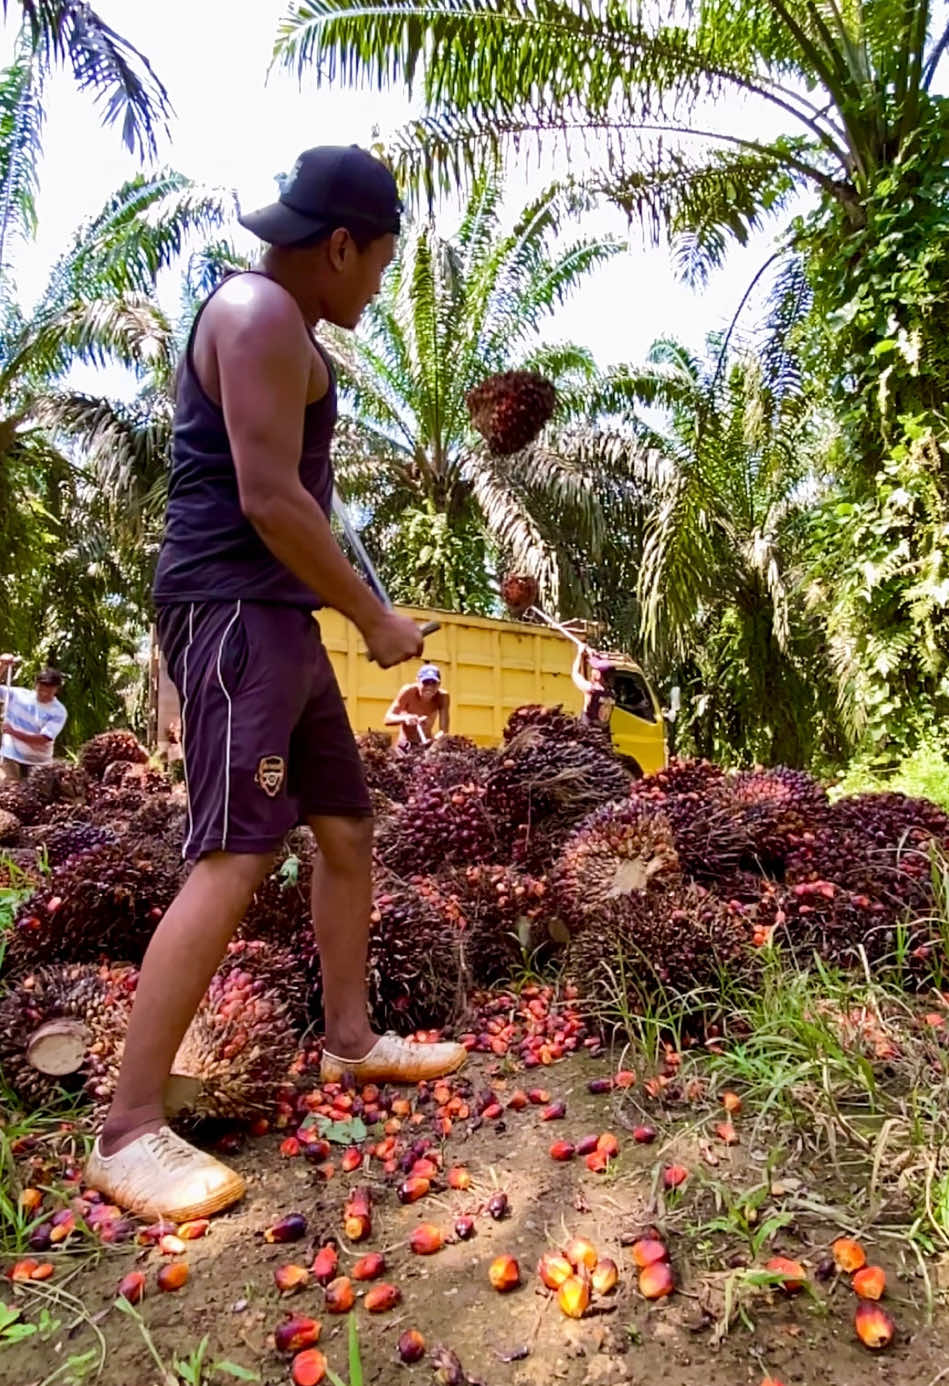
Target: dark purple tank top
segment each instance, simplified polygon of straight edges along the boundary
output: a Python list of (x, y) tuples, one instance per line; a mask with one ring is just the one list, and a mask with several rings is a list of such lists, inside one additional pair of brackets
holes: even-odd
[[(236, 473), (222, 410), (206, 394), (197, 377), (193, 360), (193, 344), (197, 325), (212, 293), (200, 308), (192, 326), (177, 383), (166, 521), (153, 587), (155, 604), (213, 600), (227, 601), (239, 599), (316, 608), (321, 600), (272, 554), (241, 510)], [(336, 376), (329, 358), (314, 340), (329, 372), (330, 386), (326, 396), (306, 407), (299, 473), (301, 483), (329, 516), (334, 482), (330, 451), (337, 414)]]

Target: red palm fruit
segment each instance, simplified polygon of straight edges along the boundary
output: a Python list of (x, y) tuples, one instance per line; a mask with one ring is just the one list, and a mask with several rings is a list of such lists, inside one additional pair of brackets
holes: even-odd
[(402, 1298), (400, 1289), (391, 1283), (382, 1282), (371, 1287), (364, 1297), (364, 1306), (369, 1313), (377, 1313), (389, 1311), (398, 1305)]
[(52, 1263), (44, 1262), (37, 1265), (30, 1278), (31, 1282), (44, 1281), (50, 1279), (54, 1273), (54, 1267)]
[(116, 1293), (116, 1298), (124, 1298), (131, 1304), (139, 1304), (144, 1296), (146, 1281), (145, 1275), (139, 1271), (133, 1271), (125, 1275), (119, 1283)]
[(475, 1234), (475, 1223), (474, 1218), (468, 1215), (464, 1215), (456, 1219), (454, 1226), (455, 1235), (461, 1240), (468, 1240)]
[(587, 1167), (591, 1172), (598, 1173), (603, 1173), (607, 1170), (609, 1162), (608, 1156), (602, 1151), (595, 1150), (585, 1157), (585, 1162)]
[(642, 1268), (658, 1262), (668, 1260), (668, 1251), (664, 1243), (660, 1240), (652, 1238), (643, 1238), (636, 1241), (631, 1248), (632, 1258), (637, 1267)]
[(520, 1283), (520, 1273), (518, 1264), (515, 1258), (507, 1254), (496, 1257), (489, 1266), (489, 1279), (493, 1288), (500, 1292), (505, 1292), (515, 1289)]
[(602, 1078), (595, 1078), (588, 1081), (587, 1088), (588, 1092), (593, 1095), (600, 1095), (611, 1091), (613, 1087), (613, 1080), (607, 1076)]
[(640, 1125), (633, 1129), (633, 1137), (636, 1142), (640, 1144), (650, 1144), (655, 1141), (657, 1134), (655, 1128), (647, 1125)]
[(306, 1235), (307, 1227), (306, 1217), (299, 1213), (291, 1213), (286, 1216), (264, 1231), (264, 1240), (269, 1243), (290, 1243), (301, 1239)]
[(439, 1168), (434, 1160), (425, 1157), (415, 1160), (410, 1171), (410, 1177), (419, 1177), (431, 1180), (437, 1176), (439, 1172)]
[(597, 1262), (593, 1270), (591, 1278), (593, 1290), (598, 1294), (604, 1295), (613, 1290), (618, 1282), (618, 1268), (613, 1260), (609, 1258), (605, 1258)]
[(517, 1111), (521, 1110), (528, 1105), (529, 1101), (527, 1093), (521, 1090), (515, 1090), (508, 1099), (507, 1106), (509, 1109)]
[(163, 1219), (140, 1230), (136, 1237), (136, 1242), (141, 1245), (152, 1245), (157, 1243), (163, 1235), (175, 1233), (177, 1226), (173, 1223)]
[(634, 1085), (636, 1081), (636, 1076), (634, 1072), (629, 1070), (619, 1070), (613, 1080), (614, 1087), (626, 1089)]
[(561, 1100), (552, 1103), (545, 1108), (541, 1114), (541, 1120), (545, 1121), (556, 1120), (564, 1118), (566, 1114), (566, 1104)]
[(742, 1104), (741, 1098), (735, 1093), (731, 1091), (727, 1091), (722, 1094), (722, 1104), (726, 1111), (731, 1115), (741, 1112)]
[(760, 1386), (783, 1386), (783, 1383), (777, 1379), (767, 1375), (761, 1382)]
[(835, 1263), (840, 1272), (851, 1273), (859, 1271), (866, 1265), (866, 1252), (859, 1242), (845, 1238), (838, 1238), (833, 1244), (831, 1248)]
[(277, 1351), (283, 1353), (295, 1353), (312, 1346), (319, 1340), (321, 1329), (320, 1322), (299, 1314), (290, 1314), (274, 1328), (274, 1340)]
[(302, 1288), (309, 1281), (309, 1271), (304, 1267), (292, 1264), (275, 1267), (273, 1274), (275, 1285), (281, 1293), (290, 1293)]
[(398, 1192), (399, 1201), (404, 1204), (411, 1204), (429, 1193), (431, 1186), (429, 1178), (414, 1176), (406, 1179), (399, 1187)]
[(731, 1122), (718, 1122), (715, 1127), (715, 1134), (722, 1142), (728, 1146), (739, 1144), (739, 1137), (737, 1132)]
[(39, 1263), (35, 1259), (27, 1258), (16, 1262), (8, 1273), (8, 1278), (13, 1282), (22, 1282), (29, 1281), (32, 1277), (34, 1271)]
[(156, 1279), (159, 1289), (164, 1292), (171, 1292), (179, 1289), (188, 1281), (189, 1271), (187, 1263), (182, 1261), (164, 1264), (158, 1271)]
[(596, 1249), (590, 1241), (580, 1236), (572, 1240), (564, 1250), (564, 1255), (575, 1269), (585, 1266), (590, 1272), (595, 1266), (599, 1258)]
[(608, 1132), (604, 1132), (598, 1137), (597, 1144), (597, 1149), (606, 1154), (609, 1159), (615, 1158), (619, 1152), (619, 1144), (615, 1134)]
[(353, 1191), (346, 1202), (344, 1213), (344, 1232), (349, 1241), (362, 1241), (370, 1235), (372, 1226), (371, 1217), (372, 1203), (370, 1189), (363, 1187)]
[(780, 1256), (775, 1256), (766, 1263), (766, 1270), (777, 1273), (783, 1276), (779, 1286), (788, 1294), (796, 1293), (802, 1289), (807, 1280), (807, 1273), (799, 1262)]
[(562, 1312), (569, 1317), (577, 1319), (581, 1318), (589, 1305), (590, 1297), (590, 1283), (587, 1276), (574, 1274), (562, 1283), (557, 1292), (557, 1302)]
[(663, 1182), (666, 1189), (671, 1190), (678, 1188), (686, 1181), (689, 1175), (689, 1171), (683, 1166), (673, 1164), (666, 1167), (663, 1173)]
[(291, 1136), (285, 1138), (281, 1143), (279, 1147), (279, 1152), (282, 1157), (287, 1158), (294, 1158), (300, 1155), (301, 1151), (301, 1145), (298, 1138)]
[(555, 1290), (574, 1274), (574, 1268), (566, 1257), (555, 1253), (545, 1253), (541, 1256), (538, 1266), (538, 1274), (543, 1283), (548, 1289)]
[(408, 1329), (403, 1332), (399, 1338), (397, 1350), (400, 1360), (406, 1364), (412, 1364), (418, 1362), (425, 1354), (425, 1341), (421, 1333), (414, 1329)]
[(164, 1255), (181, 1255), (185, 1250), (185, 1243), (177, 1235), (171, 1234), (167, 1234), (159, 1240), (158, 1247), (159, 1252)]
[(486, 1205), (486, 1210), (491, 1217), (496, 1221), (502, 1220), (509, 1214), (509, 1201), (506, 1193), (502, 1191), (498, 1191), (490, 1197)]
[(576, 1152), (573, 1144), (565, 1140), (560, 1140), (552, 1143), (549, 1149), (550, 1157), (554, 1160), (560, 1162), (565, 1162), (573, 1159)]
[(887, 1347), (892, 1341), (895, 1334), (895, 1325), (891, 1317), (879, 1304), (863, 1299), (858, 1306), (855, 1317), (855, 1330), (861, 1342), (870, 1349), (876, 1351)]
[(886, 1280), (885, 1272), (881, 1267), (872, 1265), (858, 1270), (853, 1276), (851, 1283), (853, 1290), (862, 1299), (875, 1301), (880, 1299), (885, 1292)]
[(495, 1120), (501, 1116), (503, 1110), (500, 1103), (495, 1101), (487, 1105), (483, 1110), (481, 1114), (484, 1120), (491, 1121)]
[(576, 1153), (581, 1156), (585, 1156), (596, 1150), (599, 1138), (598, 1135), (592, 1134), (582, 1138), (576, 1145)]
[(352, 1278), (358, 1281), (368, 1281), (377, 1279), (385, 1270), (385, 1259), (382, 1253), (376, 1252), (370, 1252), (356, 1262), (351, 1271)]
[(316, 1254), (311, 1268), (311, 1272), (318, 1283), (325, 1286), (335, 1277), (338, 1267), (338, 1253), (336, 1247), (331, 1243), (325, 1243)]
[(325, 1306), (328, 1312), (336, 1314), (348, 1313), (355, 1301), (355, 1296), (350, 1279), (346, 1276), (341, 1276), (330, 1282), (325, 1288)]
[(433, 1254), (441, 1250), (444, 1244), (443, 1234), (439, 1228), (430, 1223), (423, 1223), (414, 1228), (409, 1238), (409, 1247), (415, 1253), (421, 1255)]
[(657, 1261), (640, 1269), (638, 1280), (639, 1289), (643, 1297), (650, 1300), (662, 1298), (672, 1293), (675, 1288), (674, 1274), (667, 1261)]
[(448, 1184), (452, 1189), (461, 1190), (467, 1190), (471, 1184), (471, 1176), (469, 1172), (465, 1167), (459, 1166), (455, 1166), (448, 1171)]
[(548, 1090), (539, 1088), (531, 1090), (527, 1093), (528, 1099), (531, 1104), (544, 1106), (550, 1102), (550, 1094)]
[(362, 1152), (357, 1147), (349, 1147), (343, 1153), (341, 1160), (341, 1169), (347, 1173), (353, 1172), (359, 1168), (363, 1162)]
[(178, 1226), (177, 1235), (184, 1241), (196, 1240), (205, 1236), (210, 1226), (210, 1221), (206, 1217), (185, 1222)]
[(313, 1348), (308, 1348), (295, 1356), (291, 1365), (291, 1378), (294, 1386), (319, 1386), (325, 1379), (327, 1366), (325, 1357), (319, 1349)]

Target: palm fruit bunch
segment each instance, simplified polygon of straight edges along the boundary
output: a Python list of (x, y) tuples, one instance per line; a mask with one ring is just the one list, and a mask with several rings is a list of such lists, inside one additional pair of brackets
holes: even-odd
[(391, 800), (402, 803), (408, 797), (410, 772), (405, 756), (395, 752), (390, 737), (385, 732), (369, 731), (358, 736), (356, 740), (366, 782), (369, 788), (380, 790)]
[[(871, 964), (895, 960), (899, 948), (906, 972), (923, 971), (933, 943), (933, 926), (925, 914), (902, 922), (907, 911), (898, 914), (885, 899), (849, 889), (833, 881), (816, 880), (764, 891), (755, 912), (756, 942), (773, 941), (794, 955), (800, 966), (806, 965), (814, 954), (838, 966), (860, 966), (864, 954)], [(903, 932), (902, 944), (898, 936), (898, 928)]]
[(187, 801), (182, 787), (175, 786), (166, 794), (150, 794), (141, 806), (131, 813), (127, 823), (127, 832), (133, 836), (158, 836), (179, 848), (184, 841), (187, 815)]
[(0, 810), (11, 815), (24, 825), (33, 825), (43, 820), (46, 816), (50, 800), (32, 782), (32, 777), (18, 782), (0, 782)]
[(81, 767), (91, 778), (101, 780), (106, 770), (113, 762), (120, 761), (144, 764), (148, 761), (148, 753), (130, 730), (115, 730), (101, 733), (93, 737), (80, 748), (79, 757)]
[(442, 912), (448, 928), (458, 930), (464, 975), (469, 985), (484, 986), (507, 980), (524, 953), (532, 954), (546, 939), (545, 917), (549, 910), (545, 882), (505, 865), (473, 865), (446, 869), (433, 876), (413, 881), (419, 892)]
[(264, 941), (275, 946), (297, 952), (313, 938), (311, 906), (312, 855), (299, 856), (290, 850), (285, 844), (273, 869), (264, 877), (253, 896), (239, 930), (240, 937)]
[(192, 1119), (246, 1119), (270, 1114), (286, 1082), (299, 1046), (299, 1004), (301, 987), (293, 966), (293, 959), (266, 948), (247, 950), (232, 952), (216, 972), (175, 1057), (172, 1073), (196, 1080), (186, 1099), (176, 1101), (179, 1114)]
[(597, 928), (584, 929), (571, 937), (566, 968), (582, 995), (607, 1001), (622, 988), (645, 997), (673, 993), (685, 1007), (693, 999), (701, 1006), (700, 991), (704, 987), (718, 988), (723, 974), (734, 976), (753, 968), (752, 928), (746, 912), (732, 907), (696, 883), (682, 883), (628, 896), (622, 910), (603, 911), (597, 917)]
[(93, 961), (102, 957), (131, 962), (140, 962), (154, 929), (173, 899), (183, 879), (184, 869), (179, 853), (160, 839), (130, 839), (127, 835), (116, 843), (102, 844), (55, 867), (43, 885), (18, 909), (4, 967), (31, 965), (39, 957), (64, 961)]
[[(82, 1088), (95, 1100), (111, 1095), (135, 985), (135, 969), (72, 963), (41, 967), (17, 979), (0, 1001), (0, 1069), (4, 1080), (28, 1109), (48, 1104), (66, 1087), (74, 1092)], [(35, 1066), (43, 1061), (36, 1056), (38, 1032), (57, 1021), (76, 1022), (75, 1038), (71, 1042), (72, 1060), (58, 1065), (59, 1077)]]
[(554, 385), (539, 373), (526, 371), (509, 371), (490, 376), (466, 394), (466, 402), (472, 424), (485, 440), (491, 452), (499, 456), (506, 456), (515, 453), (533, 441), (554, 412), (557, 397)]
[(435, 740), (421, 751), (406, 757), (410, 775), (410, 793), (417, 794), (436, 786), (447, 789), (469, 782), (481, 782), (488, 769), (494, 762), (494, 751), (479, 747), (474, 741), (464, 736), (446, 735)]
[(781, 876), (786, 857), (807, 833), (813, 833), (826, 822), (829, 805), (825, 789), (806, 772), (779, 766), (773, 769), (757, 769), (737, 774), (730, 780), (729, 791), (735, 811), (739, 815), (751, 841), (753, 857), (765, 874)]
[(692, 795), (702, 798), (724, 788), (727, 782), (726, 772), (719, 766), (705, 759), (672, 757), (664, 769), (644, 777), (637, 787), (637, 792), (644, 796), (665, 796)]
[(672, 761), (667, 769), (639, 780), (633, 787), (633, 798), (665, 815), (671, 826), (682, 869), (685, 875), (714, 887), (732, 877), (742, 862), (752, 857), (754, 846), (743, 814), (736, 813), (728, 791), (728, 781), (723, 771), (709, 762), (698, 761)]
[(412, 794), (396, 813), (379, 826), (375, 842), (375, 852), (378, 859), (386, 868), (404, 877), (435, 872), (443, 866), (484, 862), (496, 860), (501, 847), (495, 825), (486, 809), (484, 787), (473, 781), (445, 788), (437, 784)]
[(22, 830), (22, 840), (44, 851), (47, 863), (51, 867), (60, 866), (69, 858), (103, 845), (117, 842), (117, 834), (106, 825), (94, 823), (88, 816), (71, 816), (58, 821)]
[(536, 704), (526, 704), (512, 711), (503, 732), (504, 743), (510, 742), (528, 729), (540, 730), (553, 739), (573, 741), (581, 741), (600, 746), (609, 737), (602, 724), (594, 723), (565, 712), (562, 704), (547, 706)]
[(10, 845), (16, 842), (21, 828), (20, 819), (14, 814), (4, 809), (0, 809), (0, 845)]
[(536, 578), (526, 574), (509, 574), (500, 583), (500, 594), (509, 611), (516, 616), (521, 614), (537, 602), (539, 594), (539, 586)]
[(34, 767), (31, 771), (29, 781), (30, 787), (43, 796), (48, 803), (65, 803), (74, 805), (84, 802), (90, 789), (90, 780), (84, 769), (79, 765), (60, 759), (54, 759), (46, 764)]
[(460, 961), (460, 933), (433, 902), (431, 892), (423, 894), (417, 887), (385, 871), (375, 871), (369, 945), (369, 983), (371, 1011), (376, 1024), (386, 1028), (421, 1028), (444, 1025), (459, 1007), (463, 984)]
[(486, 781), (486, 804), (491, 813), (506, 830), (516, 832), (521, 824), (534, 824), (547, 817), (555, 817), (565, 825), (576, 822), (604, 803), (628, 797), (632, 780), (629, 774), (605, 743), (586, 739), (555, 737), (535, 726), (523, 730), (502, 748)]
[(679, 881), (681, 873), (670, 822), (659, 812), (631, 797), (623, 802), (606, 804), (585, 819), (568, 839), (549, 879), (553, 898), (558, 913), (573, 935), (592, 925), (596, 933), (609, 921), (632, 912), (638, 917), (641, 899), (648, 896), (647, 903), (658, 890)]

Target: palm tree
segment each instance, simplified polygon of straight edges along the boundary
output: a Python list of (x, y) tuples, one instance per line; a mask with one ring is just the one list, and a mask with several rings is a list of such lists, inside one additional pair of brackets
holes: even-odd
[(340, 366), (345, 412), (338, 434), (337, 463), (342, 488), (364, 511), (366, 537), (398, 600), (485, 611), (494, 604), (490, 570), (499, 563), (535, 573), (553, 607), (575, 604), (581, 597), (580, 551), (586, 568), (606, 545), (599, 472), (589, 456), (581, 459), (577, 428), (507, 459), (493, 458), (470, 427), (465, 394), (488, 374), (505, 369), (537, 369), (555, 381), (561, 398), (561, 425), (578, 422), (604, 388), (589, 352), (570, 344), (543, 344), (538, 336), (543, 322), (589, 270), (622, 250), (619, 242), (597, 238), (555, 247), (556, 226), (571, 204), (568, 189), (548, 190), (524, 208), (509, 231), (501, 228), (502, 181), (496, 167), (477, 176), (457, 234), (443, 240), (428, 221), (413, 222), (404, 236), (397, 259), (356, 335), (330, 331), (326, 338)]

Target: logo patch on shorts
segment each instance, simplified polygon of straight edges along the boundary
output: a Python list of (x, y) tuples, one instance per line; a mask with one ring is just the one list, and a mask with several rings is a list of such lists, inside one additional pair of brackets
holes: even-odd
[(261, 757), (255, 776), (255, 780), (268, 796), (275, 797), (279, 794), (285, 778), (286, 766), (283, 758), (275, 755)]

